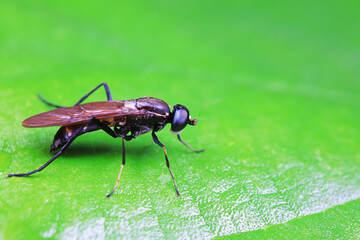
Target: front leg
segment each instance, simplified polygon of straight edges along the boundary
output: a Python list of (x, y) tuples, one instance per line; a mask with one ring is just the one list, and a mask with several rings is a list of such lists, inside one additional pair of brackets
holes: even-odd
[(199, 153), (205, 151), (205, 149), (197, 150), (194, 149), (185, 142), (184, 142), (180, 136), (180, 134), (177, 134), (178, 140), (186, 146), (186, 147), (194, 152)]
[(166, 148), (158, 139), (154, 131), (152, 133), (153, 141), (163, 149), (164, 151), (165, 156), (166, 164), (172, 177), (174, 184), (177, 195), (180, 196), (180, 194), (177, 188), (177, 187), (174, 176), (170, 168), (169, 160), (168, 160)]

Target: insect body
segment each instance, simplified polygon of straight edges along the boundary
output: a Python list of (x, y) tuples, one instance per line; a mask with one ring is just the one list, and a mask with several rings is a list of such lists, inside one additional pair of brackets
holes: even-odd
[[(157, 139), (156, 132), (164, 128), (167, 123), (171, 124), (171, 132), (177, 135), (178, 139), (187, 147), (195, 152), (201, 152), (205, 150), (195, 150), (185, 143), (180, 136), (180, 132), (188, 125), (197, 125), (197, 119), (192, 120), (188, 110), (184, 105), (174, 105), (171, 112), (169, 105), (162, 100), (150, 97), (146, 97), (132, 100), (113, 101), (107, 83), (102, 83), (82, 98), (72, 107), (63, 107), (48, 102), (39, 96), (42, 101), (49, 105), (57, 108), (57, 109), (33, 116), (23, 121), (22, 125), (25, 127), (38, 127), (61, 126), (55, 135), (50, 151), (57, 152), (49, 161), (39, 168), (33, 171), (27, 173), (13, 174), (8, 174), (7, 177), (23, 177), (41, 171), (65, 151), (68, 146), (79, 136), (85, 133), (98, 130), (102, 130), (114, 138), (121, 138), (123, 150), (122, 155), (122, 163), (117, 181), (113, 189), (107, 197), (111, 196), (119, 183), (122, 171), (125, 164), (125, 147), (124, 140), (128, 141), (148, 132), (152, 131), (152, 137), (154, 142), (164, 149), (166, 164), (172, 177), (177, 195), (180, 195), (172, 172), (170, 166), (165, 146)], [(84, 100), (101, 86), (104, 86), (107, 96), (108, 101), (87, 103), (80, 105)]]

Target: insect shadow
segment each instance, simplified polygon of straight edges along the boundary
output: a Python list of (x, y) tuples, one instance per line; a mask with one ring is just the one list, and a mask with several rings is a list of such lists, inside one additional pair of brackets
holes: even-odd
[[(73, 143), (73, 146), (63, 153), (64, 158), (70, 158), (91, 156), (96, 155), (96, 156), (107, 155), (121, 154), (122, 150), (117, 144), (99, 143), (90, 144), (83, 142)], [(149, 156), (153, 152), (151, 147), (146, 145), (141, 146), (134, 145), (127, 147), (126, 151), (132, 156), (134, 156), (134, 158), (144, 156)], [(118, 161), (122, 160), (120, 158), (116, 159), (112, 158), (112, 160)], [(44, 152), (48, 152), (48, 149), (44, 148)], [(141, 159), (136, 159), (141, 161), (142, 157)]]

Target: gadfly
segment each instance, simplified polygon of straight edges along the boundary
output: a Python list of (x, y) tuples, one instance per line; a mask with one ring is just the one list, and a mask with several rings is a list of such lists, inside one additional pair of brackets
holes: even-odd
[[(184, 105), (176, 104), (171, 108), (165, 101), (151, 97), (144, 97), (136, 99), (115, 101), (113, 100), (107, 83), (102, 83), (84, 96), (72, 107), (64, 107), (50, 103), (39, 95), (39, 97), (45, 104), (58, 108), (53, 110), (36, 115), (26, 119), (22, 123), (23, 127), (31, 128), (57, 126), (61, 126), (55, 135), (51, 148), (51, 152), (57, 152), (52, 158), (38, 169), (26, 173), (12, 174), (8, 174), (7, 177), (24, 177), (39, 172), (45, 168), (64, 152), (75, 139), (82, 134), (98, 130), (102, 130), (112, 137), (122, 139), (122, 162), (119, 174), (115, 185), (113, 189), (106, 197), (110, 197), (118, 186), (125, 163), (125, 147), (124, 140), (129, 141), (141, 135), (151, 131), (153, 141), (163, 149), (165, 156), (166, 165), (171, 175), (177, 195), (180, 196), (168, 159), (166, 148), (159, 140), (156, 133), (165, 127), (166, 124), (170, 123), (171, 127), (170, 131), (178, 137), (179, 141), (192, 151), (197, 152), (201, 152), (205, 150), (195, 150), (182, 140), (180, 136), (181, 131), (188, 125), (194, 126), (198, 123), (196, 119), (191, 119), (189, 111)], [(97, 102), (93, 102), (81, 104), (84, 100), (102, 86), (106, 89), (107, 101)]]

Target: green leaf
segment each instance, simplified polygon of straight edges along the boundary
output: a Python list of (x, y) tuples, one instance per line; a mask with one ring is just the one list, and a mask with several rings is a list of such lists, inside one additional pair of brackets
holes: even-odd
[[(26, 239), (30, 238), (81, 239), (95, 238), (208, 239), (216, 237), (243, 238), (295, 238), (292, 232), (300, 238), (357, 238), (359, 230), (357, 209), (360, 195), (360, 129), (359, 34), (358, 3), (329, 1), (324, 3), (309, 1), (287, 4), (280, 1), (261, 3), (237, 1), (186, 1), (169, 3), (165, 1), (138, 2), (10, 1), (0, 1), (0, 239)], [(76, 139), (65, 153), (44, 170), (27, 178), (6, 178), (6, 174), (27, 172), (38, 168), (52, 157), (48, 152), (57, 127), (24, 129), (20, 124), (25, 118), (52, 109), (39, 101), (36, 96), (39, 92), (45, 99), (60, 105), (71, 106), (101, 82), (107, 82), (115, 100), (152, 96), (162, 99), (171, 105), (182, 104), (188, 107), (192, 116), (198, 119), (198, 126), (184, 129), (181, 137), (194, 148), (206, 148), (204, 153), (194, 153), (185, 148), (169, 131), (169, 125), (157, 135), (167, 148), (170, 162), (181, 196), (177, 197), (164, 159), (163, 150), (152, 142), (151, 133), (126, 143), (126, 163), (118, 189), (110, 199), (105, 198), (115, 184), (121, 164), (121, 140), (111, 138), (104, 132), (89, 133)], [(107, 98), (101, 88), (87, 101), (103, 101)]]
[(360, 206), (360, 200), (355, 200), (342, 205), (339, 205), (321, 212), (295, 219), (285, 223), (266, 227), (268, 228), (248, 232), (241, 234), (236, 234), (225, 237), (221, 237), (216, 239), (293, 239), (304, 239), (305, 237), (309, 237), (319, 239), (357, 239), (360, 233), (359, 222), (360, 215), (358, 210)]

